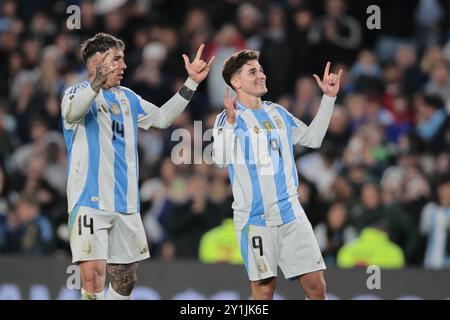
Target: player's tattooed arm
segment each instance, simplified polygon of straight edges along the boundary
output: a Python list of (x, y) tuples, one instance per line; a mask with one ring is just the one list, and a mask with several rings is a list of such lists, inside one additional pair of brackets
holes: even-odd
[(112, 287), (115, 291), (121, 295), (128, 296), (130, 295), (137, 280), (137, 271), (138, 263), (134, 263), (130, 264), (107, 264), (107, 271), (111, 278), (111, 283)]

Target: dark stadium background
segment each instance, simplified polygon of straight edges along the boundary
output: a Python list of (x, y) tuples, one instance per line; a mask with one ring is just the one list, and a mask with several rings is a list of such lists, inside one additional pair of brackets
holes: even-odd
[[(127, 69), (122, 84), (159, 106), (178, 90), (186, 77), (181, 53), (193, 55), (200, 44), (205, 43), (205, 61), (215, 54), (216, 60), (206, 81), (201, 84), (185, 112), (167, 131), (152, 130), (139, 132), (141, 206), (152, 257), (140, 267), (136, 299), (248, 299), (250, 293), (244, 267), (233, 259), (232, 232), (213, 248), (202, 248), (203, 236), (231, 217), (232, 197), (226, 170), (220, 170), (186, 153), (183, 159), (201, 163), (174, 165), (182, 157), (171, 153), (179, 142), (171, 139), (174, 130), (183, 129), (192, 134), (192, 144), (207, 149), (208, 143), (194, 128), (194, 120), (205, 131), (213, 126), (215, 116), (221, 111), (225, 87), (221, 75), (222, 62), (230, 53), (246, 48), (259, 50), (267, 77), (268, 93), (263, 99), (278, 102), (307, 124), (314, 117), (321, 96), (311, 74), (321, 74), (326, 61), (330, 60), (335, 71), (342, 67), (344, 74), (333, 117), (322, 147), (317, 150), (295, 148), (300, 177), (300, 196), (302, 204), (314, 228), (329, 269), (325, 274), (330, 298), (450, 299), (450, 178), (450, 0), (407, 0), (385, 1), (351, 0), (308, 1), (170, 0), (25, 1), (1, 0), (0, 5), (0, 299), (72, 299), (80, 297), (78, 291), (67, 288), (71, 263), (68, 242), (66, 198), (65, 190), (67, 162), (60, 116), (60, 101), (65, 88), (86, 78), (86, 72), (79, 55), (80, 43), (98, 32), (108, 32), (125, 40)], [(339, 250), (360, 235), (367, 227), (387, 231), (392, 246), (400, 248), (403, 262), (390, 267), (381, 251), (381, 289), (368, 289), (366, 267), (371, 261), (358, 261), (351, 269), (337, 258)], [(280, 272), (277, 299), (302, 299), (304, 293), (293, 283), (283, 280)], [(381, 29), (368, 29), (367, 21), (372, 14), (365, 11), (371, 5), (378, 5), (381, 15)], [(74, 11), (65, 12), (71, 4), (81, 8), (81, 29), (68, 29), (68, 20)], [(439, 222), (431, 218), (436, 210), (447, 210), (447, 220)], [(427, 260), (438, 244), (441, 240), (444, 250)], [(443, 229), (443, 238), (433, 237), (439, 228)], [(370, 246), (376, 253), (378, 244)]]

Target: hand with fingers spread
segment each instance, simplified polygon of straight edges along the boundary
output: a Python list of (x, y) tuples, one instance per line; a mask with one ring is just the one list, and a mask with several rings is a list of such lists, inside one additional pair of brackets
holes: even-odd
[(106, 59), (109, 54), (110, 54), (110, 50), (109, 50), (101, 54), (98, 51), (96, 54), (96, 62), (93, 80), (92, 79), (91, 86), (95, 92), (99, 92), (101, 88), (106, 84), (107, 78), (110, 73), (114, 72), (116, 68), (111, 62)]
[(229, 89), (227, 86), (224, 98), (224, 101), (225, 109), (227, 116), (227, 122), (232, 125), (236, 124), (235, 123), (236, 115), (236, 104), (237, 96), (235, 96), (232, 100), (230, 97), (229, 93)]
[(335, 97), (339, 91), (340, 81), (342, 74), (342, 68), (337, 75), (333, 73), (329, 74), (330, 66), (330, 62), (327, 62), (322, 81), (315, 73), (313, 76), (315, 79), (318, 85), (326, 96)]
[(191, 63), (187, 55), (183, 54), (182, 56), (184, 60), (186, 70), (187, 70), (189, 77), (197, 83), (199, 83), (205, 79), (209, 72), (211, 65), (216, 57), (212, 56), (208, 63), (201, 59), (202, 54), (204, 47), (203, 43), (199, 48), (195, 57)]

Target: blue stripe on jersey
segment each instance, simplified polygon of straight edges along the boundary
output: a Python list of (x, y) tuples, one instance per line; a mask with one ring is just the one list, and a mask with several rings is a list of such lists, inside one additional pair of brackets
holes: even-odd
[(137, 121), (137, 116), (142, 114), (143, 115), (147, 115), (147, 114), (141, 105), (137, 95), (131, 90), (125, 87), (120, 87), (120, 88), (126, 95), (130, 103), (131, 111), (135, 116), (136, 114), (136, 118), (132, 118)]
[(249, 228), (249, 224), (246, 224), (244, 228), (242, 229), (241, 233), (241, 237), (240, 241), (241, 253), (243, 260), (244, 263), (247, 270), (247, 272), (249, 272), (248, 257), (248, 246)]
[[(89, 165), (86, 182), (77, 204), (97, 209), (99, 208), (99, 204), (98, 200), (99, 190), (98, 180), (100, 151), (99, 136), (99, 126), (97, 120), (97, 109), (95, 101), (91, 106), (89, 111), (84, 118), (85, 124), (88, 147)], [(92, 197), (97, 197), (97, 201), (93, 201)]]
[(68, 225), (69, 233), (69, 238), (70, 236), (74, 222), (78, 214), (80, 207), (79, 205), (76, 205), (72, 211), (69, 216), (69, 221)]
[(239, 102), (236, 102), (237, 109), (243, 111), (247, 110), (246, 109), (246, 108), (242, 106)]
[(297, 127), (295, 123), (291, 117), (283, 108), (277, 106), (277, 110), (281, 115), (283, 119), (286, 126), (288, 140), (290, 153), (293, 159), (293, 168), (292, 172), (296, 189), (298, 190), (299, 182), (297, 169), (295, 164), (294, 157), (292, 138), (292, 127), (290, 126), (295, 125), (293, 126)]
[(74, 136), (74, 130), (66, 129), (63, 122), (63, 129), (64, 137), (66, 148), (67, 153), (68, 165), (67, 175), (68, 177), (70, 173), (71, 163), (71, 155), (72, 147)]
[(217, 127), (222, 127), (225, 123), (226, 116), (226, 112), (224, 111), (223, 111), (219, 118), (218, 124)]
[(283, 108), (278, 105), (275, 105), (277, 111), (282, 115), (284, 120), (285, 120), (285, 124), (288, 124), (287, 127), (293, 126), (294, 127), (298, 127), (292, 116)]
[[(115, 183), (114, 187), (115, 201), (115, 212), (127, 212), (127, 191), (128, 187), (127, 168), (125, 149), (125, 141), (124, 136), (131, 133), (124, 131), (122, 138), (119, 133), (113, 131), (113, 138), (115, 135), (115, 139), (112, 140), (112, 144), (114, 149), (114, 173)], [(124, 130), (124, 124), (122, 110), (119, 103), (114, 94), (110, 91), (104, 91), (103, 94), (110, 109), (110, 114), (111, 122), (116, 121), (115, 129), (120, 126), (120, 129)], [(118, 115), (114, 115), (111, 111), (111, 106), (114, 102), (121, 111)]]
[(238, 117), (236, 120), (237, 124), (235, 131), (240, 143), (244, 157), (251, 181), (252, 187), (252, 202), (251, 209), (249, 215), (249, 223), (255, 225), (262, 226), (266, 226), (264, 218), (264, 210), (260, 185), (256, 164), (252, 149), (250, 137), (250, 133), (242, 117)]
[(228, 169), (230, 180), (231, 186), (233, 186), (234, 180), (234, 166), (231, 164), (228, 165)]
[[(135, 152), (136, 180), (138, 183), (139, 179), (139, 162), (137, 145), (138, 129), (137, 123), (139, 114), (145, 114), (144, 110), (143, 110), (137, 97), (132, 91), (128, 90), (124, 90), (126, 96), (129, 102), (132, 117), (135, 146), (134, 147)], [(137, 195), (137, 211), (140, 212), (140, 198), (139, 189), (137, 186), (136, 190), (138, 190)]]
[(267, 134), (269, 152), (270, 152), (274, 168), (274, 178), (278, 200), (277, 202), (280, 212), (283, 224), (287, 223), (295, 219), (291, 203), (289, 201), (289, 196), (286, 179), (284, 171), (284, 160), (279, 150), (273, 150), (270, 142), (272, 138), (276, 140), (281, 151), (285, 146), (281, 143), (278, 130), (264, 109), (257, 110), (252, 110), (262, 129), (267, 127), (264, 124), (267, 120), (274, 130), (264, 130)]

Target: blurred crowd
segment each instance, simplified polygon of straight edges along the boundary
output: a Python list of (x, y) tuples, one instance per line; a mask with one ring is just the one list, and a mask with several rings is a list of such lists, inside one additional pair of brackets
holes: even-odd
[[(245, 48), (260, 51), (269, 91), (264, 99), (279, 103), (308, 125), (319, 107), (321, 94), (312, 77), (313, 73), (322, 74), (326, 61), (331, 61), (334, 71), (343, 69), (341, 88), (326, 137), (321, 149), (294, 148), (300, 177), (299, 194), (328, 266), (350, 267), (377, 264), (383, 267), (423, 266), (435, 269), (450, 268), (450, 0), (398, 0), (394, 1), (360, 0), (255, 0), (251, 1), (229, 0), (110, 0), (50, 1), (0, 0), (0, 254), (69, 255), (66, 193), (67, 160), (60, 115), (61, 96), (67, 87), (88, 77), (79, 53), (81, 42), (102, 30), (125, 40), (127, 69), (122, 84), (157, 105), (161, 105), (177, 91), (187, 76), (181, 54), (193, 55), (200, 44), (205, 43), (205, 60), (214, 55), (216, 60), (207, 79), (200, 86), (186, 110), (168, 130), (139, 131), (141, 211), (153, 257), (169, 261), (184, 258), (212, 262), (241, 263), (232, 225), (232, 196), (227, 172), (205, 163), (174, 165), (184, 158), (193, 161), (195, 154), (177, 149), (180, 140), (172, 135), (179, 128), (191, 134), (187, 145), (208, 147), (209, 142), (194, 130), (194, 121), (201, 121), (202, 132), (212, 127), (216, 116), (222, 110), (225, 85), (221, 76), (222, 64), (228, 55)], [(66, 8), (72, 3), (81, 7), (81, 29), (68, 30)], [(366, 8), (374, 3), (381, 8), (381, 29), (370, 30), (365, 23), (369, 17)]]

